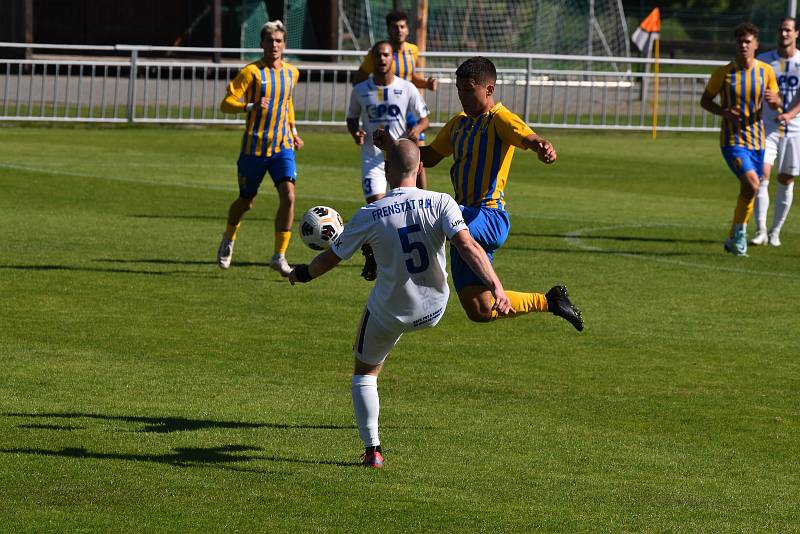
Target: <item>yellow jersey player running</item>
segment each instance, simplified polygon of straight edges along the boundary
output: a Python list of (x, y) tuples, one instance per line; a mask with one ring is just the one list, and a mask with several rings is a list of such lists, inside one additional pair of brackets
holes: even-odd
[[(486, 252), (491, 262), (495, 250), (501, 247), (507, 238), (510, 226), (504, 191), (515, 148), (533, 149), (543, 163), (550, 164), (556, 161), (556, 151), (550, 142), (533, 132), (522, 119), (499, 103), (494, 102), (494, 92), (497, 75), (494, 64), (488, 58), (474, 57), (462, 63), (456, 71), (456, 84), (459, 98), (464, 111), (451, 118), (439, 132), (432, 144), (420, 148), (423, 164), (428, 167), (434, 166), (447, 156), (452, 155), (454, 160), (450, 174), (455, 193), (455, 199), (460, 206), (470, 233)], [(489, 322), (498, 317), (492, 292), (464, 260), (455, 248), (451, 247), (450, 251), (453, 282), (463, 308), (470, 319), (477, 322)], [(580, 332), (584, 326), (580, 312), (570, 303), (565, 286), (554, 286), (546, 294), (506, 291), (514, 311), (509, 318), (532, 312), (550, 312), (567, 320)], [(377, 131), (381, 148), (389, 144), (388, 133)]]
[[(775, 73), (771, 66), (756, 59), (755, 54), (758, 47), (758, 28), (750, 23), (742, 23), (734, 29), (737, 48), (735, 60), (713, 71), (700, 102), (702, 107), (711, 113), (722, 117), (720, 141), (722, 154), (732, 172), (736, 175), (740, 183), (740, 190), (734, 213), (733, 221), (724, 245), (725, 250), (736, 256), (747, 256), (747, 241), (746, 226), (753, 210), (754, 200), (764, 163), (765, 135), (762, 117), (762, 107), (765, 100), (774, 109), (778, 107), (780, 95)], [(721, 99), (721, 105), (713, 101), (718, 94)]]
[(285, 257), (291, 236), (294, 208), (296, 170), (294, 151), (302, 148), (303, 143), (295, 128), (293, 96), (299, 77), (299, 70), (282, 59), (285, 46), (285, 30), (281, 21), (272, 21), (265, 24), (261, 31), (261, 45), (264, 51), (262, 59), (245, 66), (228, 86), (226, 96), (219, 107), (223, 113), (246, 113), (246, 124), (238, 160), (239, 196), (230, 206), (227, 225), (217, 255), (218, 265), (225, 270), (230, 266), (233, 249), (242, 217), (253, 207), (254, 200), (265, 174), (269, 173), (279, 195), (279, 205), (275, 219), (274, 253), (269, 266), (285, 277), (292, 271)]

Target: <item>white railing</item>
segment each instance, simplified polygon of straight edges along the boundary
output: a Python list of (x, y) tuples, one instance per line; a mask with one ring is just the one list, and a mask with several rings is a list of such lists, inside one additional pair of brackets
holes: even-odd
[[(29, 49), (37, 54), (31, 59), (0, 59), (0, 121), (40, 121), (238, 124), (243, 117), (222, 114), (218, 109), (228, 82), (247, 61), (235, 57), (260, 56), (261, 49), (181, 48), (131, 45), (97, 46), (0, 43), (0, 49)], [(537, 127), (648, 130), (653, 129), (653, 76), (651, 59), (592, 56), (486, 53), (498, 66), (496, 98), (524, 117), (527, 123)], [(295, 95), (296, 116), (300, 124), (343, 125), (354, 72), (365, 52), (318, 50), (287, 50), (287, 54), (302, 74)], [(658, 79), (657, 126), (659, 130), (686, 131), (712, 131), (718, 128), (718, 119), (704, 112), (698, 104), (710, 71), (724, 61), (661, 60), (661, 69), (697, 71), (661, 73)], [(455, 66), (473, 53), (430, 53), (424, 54), (428, 64), (423, 73), (439, 79), (439, 90), (425, 93), (433, 125), (441, 125), (460, 108), (454, 81)], [(210, 57), (214, 52), (234, 57), (219, 63), (206, 60), (176, 59), (173, 55), (189, 53)], [(329, 57), (333, 62), (310, 62), (306, 58)], [(82, 56), (64, 57), (65, 52)]]

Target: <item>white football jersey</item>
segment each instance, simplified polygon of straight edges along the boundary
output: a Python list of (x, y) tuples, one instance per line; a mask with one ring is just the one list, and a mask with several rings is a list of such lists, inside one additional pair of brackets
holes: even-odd
[(778, 110), (774, 110), (765, 103), (763, 107), (763, 117), (766, 135), (778, 131), (787, 136), (797, 135), (800, 131), (800, 117), (796, 117), (785, 126), (780, 124), (775, 120), (779, 113), (786, 111), (794, 104), (800, 82), (800, 50), (788, 59), (781, 58), (776, 49), (759, 55), (757, 59), (769, 64), (775, 72), (781, 95), (782, 104)]
[(365, 244), (371, 244), (377, 265), (377, 281), (370, 294), (367, 305), (373, 317), (388, 327), (401, 327), (406, 330), (432, 326), (443, 315), (449, 295), (444, 242), (458, 232), (467, 229), (460, 208), (448, 194), (408, 187), (393, 189), (383, 198), (359, 209), (332, 245), (331, 250), (342, 259), (348, 259)]
[(347, 118), (354, 119), (361, 117), (362, 128), (368, 133), (361, 150), (369, 155), (378, 155), (381, 151), (373, 145), (372, 135), (375, 130), (382, 128), (388, 131), (395, 140), (404, 134), (407, 128), (406, 118), (409, 113), (415, 116), (418, 120), (428, 116), (429, 112), (427, 107), (417, 88), (411, 83), (399, 77), (395, 76), (391, 84), (387, 86), (377, 86), (371, 77), (353, 86)]

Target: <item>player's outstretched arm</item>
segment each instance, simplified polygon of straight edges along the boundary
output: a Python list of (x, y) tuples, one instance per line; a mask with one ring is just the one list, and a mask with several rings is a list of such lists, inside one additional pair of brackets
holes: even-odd
[(392, 138), (390, 133), (384, 129), (378, 127), (373, 133), (373, 144), (381, 150), (385, 151), (397, 141)]
[(539, 160), (547, 164), (555, 163), (557, 156), (556, 152), (551, 142), (534, 133), (523, 138), (522, 144), (528, 149), (534, 150), (537, 153)]
[(495, 300), (494, 307), (500, 315), (507, 315), (515, 312), (504, 290), (502, 285), (493, 268), (483, 248), (472, 237), (468, 230), (464, 229), (455, 234), (451, 239), (451, 243), (473, 272), (478, 275), (494, 296)]
[(308, 282), (315, 278), (321, 276), (334, 268), (341, 262), (341, 258), (329, 249), (319, 254), (307, 265), (304, 264), (298, 265), (289, 273), (288, 280), (293, 285), (299, 282), (302, 283)]
[(420, 147), (420, 157), (424, 167), (434, 167), (445, 157), (434, 150), (430, 145)]
[(411, 81), (414, 86), (420, 89), (425, 89), (433, 91), (436, 91), (438, 87), (438, 79), (431, 77), (426, 78), (419, 73), (415, 72), (412, 76)]

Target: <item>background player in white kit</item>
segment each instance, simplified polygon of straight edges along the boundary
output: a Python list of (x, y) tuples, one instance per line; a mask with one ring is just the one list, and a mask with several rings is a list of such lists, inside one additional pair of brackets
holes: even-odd
[[(797, 21), (793, 18), (785, 18), (779, 23), (777, 36), (778, 48), (760, 55), (756, 58), (771, 65), (776, 74), (781, 96), (781, 105), (776, 111), (767, 106), (763, 108), (766, 143), (763, 170), (754, 206), (754, 217), (757, 223), (757, 234), (748, 242), (752, 245), (763, 245), (768, 243), (773, 246), (780, 246), (780, 231), (787, 217), (793, 198), (794, 179), (800, 172), (800, 120), (796, 116), (800, 110), (800, 104), (797, 100), (798, 88), (800, 84), (800, 55), (796, 43), (798, 36)], [(769, 204), (768, 185), (773, 165), (777, 165), (779, 182), (771, 228), (767, 231), (767, 213)]]
[(444, 244), (447, 237), (474, 272), (480, 276), (495, 298), (494, 308), (503, 316), (514, 312), (485, 252), (469, 233), (460, 210), (454, 199), (447, 194), (417, 189), (415, 185), (420, 166), (419, 150), (415, 141), (402, 139), (387, 147), (386, 175), (392, 189), (385, 197), (360, 209), (347, 224), (330, 249), (321, 253), (307, 265), (298, 265), (289, 275), (290, 283), (307, 282), (331, 270), (343, 259), (349, 258), (365, 243), (370, 243), (374, 249), (380, 275), (370, 294), (354, 342), (355, 367), (351, 387), (355, 416), (365, 448), (362, 462), (365, 467), (382, 468), (383, 460), (378, 429), (379, 403), (377, 377), (389, 352), (405, 332), (435, 326), (443, 315), (449, 297)]
[[(347, 127), (356, 144), (361, 146), (362, 190), (367, 203), (372, 202), (382, 197), (386, 191), (386, 179), (384, 171), (384, 157), (382, 151), (373, 145), (372, 136), (373, 132), (380, 128), (388, 131), (394, 139), (402, 137), (414, 140), (428, 127), (428, 109), (417, 88), (411, 83), (393, 74), (393, 50), (390, 41), (380, 41), (374, 45), (371, 51), (375, 70), (367, 79), (355, 85), (352, 92), (347, 115)], [(406, 117), (409, 113), (419, 121), (409, 130)], [(427, 184), (417, 183), (418, 188), (424, 189)]]

